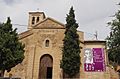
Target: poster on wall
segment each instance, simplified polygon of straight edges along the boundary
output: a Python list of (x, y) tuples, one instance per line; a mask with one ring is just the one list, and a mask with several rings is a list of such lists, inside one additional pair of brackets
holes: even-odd
[(88, 72), (93, 71), (98, 72), (105, 71), (105, 62), (104, 53), (104, 49), (102, 48), (86, 48), (84, 51), (84, 70)]

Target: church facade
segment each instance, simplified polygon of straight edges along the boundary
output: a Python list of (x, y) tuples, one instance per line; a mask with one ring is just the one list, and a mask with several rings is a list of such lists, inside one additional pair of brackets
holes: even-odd
[[(62, 53), (63, 41), (65, 29), (65, 25), (49, 17), (46, 17), (44, 13), (42, 12), (29, 12), (28, 31), (19, 34), (19, 39), (24, 45), (25, 43), (25, 54), (24, 52), (25, 57), (22, 63), (20, 64), (19, 64), (13, 68), (12, 69), (8, 74), (6, 71), (5, 76), (13, 75), (11, 76), (13, 77), (18, 77), (22, 79), (63, 79), (63, 72), (61, 68), (60, 67), (60, 61), (62, 57)], [(76, 32), (78, 33), (80, 38), (78, 39), (81, 41), (80, 46), (82, 47), (80, 57), (81, 55), (81, 59), (80, 74), (79, 79), (112, 79), (110, 73), (111, 75), (110, 68), (107, 66), (108, 64), (106, 49), (106, 43), (105, 41), (95, 40), (84, 40), (84, 32), (80, 31)], [(118, 78), (113, 78), (116, 79)]]

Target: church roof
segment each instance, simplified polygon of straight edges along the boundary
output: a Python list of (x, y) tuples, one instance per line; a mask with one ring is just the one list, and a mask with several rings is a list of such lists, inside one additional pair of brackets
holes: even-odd
[(65, 29), (65, 25), (62, 23), (61, 23), (54, 19), (49, 17), (48, 17), (42, 21), (41, 22), (36, 24), (36, 25), (33, 26), (33, 29)]
[[(33, 26), (33, 29), (65, 29), (65, 25), (57, 21), (52, 18), (49, 17), (45, 19), (37, 24)], [(29, 36), (33, 34), (32, 29), (27, 31), (26, 31), (19, 34), (19, 39), (22, 39)]]
[(30, 30), (23, 32), (19, 34), (19, 40), (29, 36), (33, 34), (32, 31), (33, 30)]
[[(44, 19), (40, 22), (39, 22), (31, 27), (33, 28), (29, 30), (21, 33), (19, 35), (19, 39), (22, 39), (27, 37), (33, 34), (33, 31), (31, 30), (36, 29), (65, 29), (65, 24), (62, 23), (52, 18), (48, 17)], [(45, 16), (44, 12), (29, 12), (29, 14), (41, 14), (39, 13), (44, 14), (44, 16)], [(82, 33), (80, 32), (84, 33), (82, 31), (78, 31), (79, 34), (79, 32)]]

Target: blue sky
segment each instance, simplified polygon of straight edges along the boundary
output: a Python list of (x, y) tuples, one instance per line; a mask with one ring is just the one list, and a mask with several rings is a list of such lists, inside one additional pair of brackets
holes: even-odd
[[(78, 30), (83, 31), (85, 34), (85, 39), (90, 39), (88, 40), (94, 39), (94, 35), (96, 30), (98, 33), (98, 39), (102, 39), (102, 40), (106, 38), (109, 33), (109, 27), (107, 27), (107, 22), (110, 21), (111, 21), (112, 17), (110, 17), (116, 13), (119, 7), (120, 10), (120, 6), (115, 5), (120, 2), (119, 0), (0, 0), (0, 22), (5, 22), (6, 18), (6, 17), (10, 16), (13, 24), (28, 25), (28, 12), (33, 11), (38, 11), (37, 9), (39, 8), (39, 12), (40, 11), (45, 12), (46, 16), (52, 17), (53, 18), (65, 24), (65, 21), (66, 15), (69, 11), (70, 7), (73, 6), (75, 10), (76, 19), (79, 24), (79, 26)], [(21, 26), (13, 25), (14, 28), (18, 28), (18, 32), (20, 33), (23, 32), (27, 30), (27, 26)]]

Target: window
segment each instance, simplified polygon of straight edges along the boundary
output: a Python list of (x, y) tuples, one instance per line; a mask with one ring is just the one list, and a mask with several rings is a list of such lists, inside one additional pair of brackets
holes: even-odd
[(35, 21), (35, 17), (32, 17), (32, 21)]
[(35, 17), (32, 17), (32, 23), (33, 25), (35, 21)]
[(39, 22), (39, 18), (38, 16), (36, 22)]
[(45, 43), (45, 47), (49, 47), (49, 40), (46, 40)]

